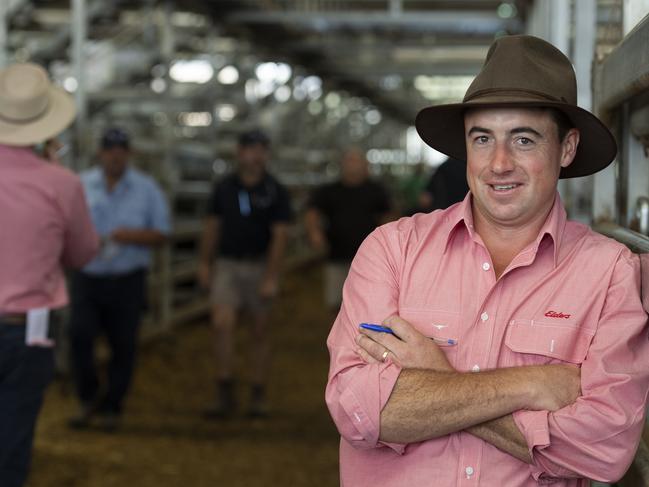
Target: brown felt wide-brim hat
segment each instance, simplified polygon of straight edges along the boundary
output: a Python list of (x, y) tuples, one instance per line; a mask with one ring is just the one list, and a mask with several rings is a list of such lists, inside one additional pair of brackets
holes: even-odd
[(580, 132), (580, 140), (575, 157), (571, 165), (561, 170), (560, 178), (572, 178), (593, 174), (608, 166), (616, 156), (617, 146), (614, 137), (605, 125), (590, 112), (577, 106), (577, 90), (574, 70), (568, 58), (550, 43), (536, 37), (523, 35), (501, 37), (492, 44), (482, 68), (468, 89), (462, 103), (431, 106), (420, 111), (416, 118), (416, 127), (420, 136), (428, 145), (441, 152), (455, 158), (466, 160), (464, 114), (468, 109), (508, 107), (517, 108), (555, 108), (563, 112)]
[(16, 146), (28, 146), (43, 142), (57, 135), (67, 128), (75, 118), (76, 111), (74, 100), (64, 91), (51, 83), (45, 70), (36, 64), (28, 63), (19, 63), (0, 70), (0, 144)]

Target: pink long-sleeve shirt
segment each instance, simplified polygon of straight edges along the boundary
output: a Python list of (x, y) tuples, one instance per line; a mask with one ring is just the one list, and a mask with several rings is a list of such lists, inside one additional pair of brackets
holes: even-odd
[(32, 308), (60, 308), (68, 302), (63, 266), (80, 267), (89, 261), (99, 249), (99, 239), (92, 224), (79, 178), (70, 171), (56, 164), (50, 163), (40, 158), (29, 148), (0, 145), (0, 313), (23, 313)]
[[(537, 239), (518, 254), (497, 281), (488, 251), (473, 227), (470, 194), (463, 202), (443, 211), (417, 215), (380, 227), (365, 240), (354, 260), (343, 290), (343, 304), (328, 339), (331, 361), (325, 401), (341, 434), (340, 455), (341, 484), (345, 487), (375, 486), (388, 487), (505, 486), (509, 487), (551, 484), (556, 487), (588, 485), (587, 478), (610, 482), (622, 476), (632, 461), (644, 423), (646, 398), (649, 386), (649, 343), (639, 287), (639, 258), (622, 245), (591, 231), (587, 226), (567, 220), (559, 195)], [(426, 336), (456, 339), (457, 346), (443, 347), (449, 361), (459, 372), (478, 372), (496, 368), (548, 364), (575, 364), (581, 366), (581, 395), (575, 403), (555, 412), (521, 410), (512, 414), (527, 442), (534, 464), (526, 464), (469, 433), (459, 432), (424, 442), (408, 444), (385, 444), (379, 440), (380, 416), (401, 371), (394, 363), (367, 364), (354, 352), (360, 322), (380, 322), (394, 313), (404, 318)]]

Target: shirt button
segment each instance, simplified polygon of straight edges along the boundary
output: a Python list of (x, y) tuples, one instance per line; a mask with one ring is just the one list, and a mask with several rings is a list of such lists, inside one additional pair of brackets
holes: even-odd
[(488, 314), (485, 312), (483, 312), (480, 317), (483, 322), (486, 322), (489, 318)]
[(490, 268), (490, 264), (487, 262), (486, 262), (482, 264), (482, 267), (484, 271), (488, 271)]
[(465, 468), (465, 472), (468, 478), (474, 474), (474, 469), (470, 466), (469, 466)]
[(477, 364), (472, 367), (472, 372), (478, 372), (480, 371), (480, 367)]

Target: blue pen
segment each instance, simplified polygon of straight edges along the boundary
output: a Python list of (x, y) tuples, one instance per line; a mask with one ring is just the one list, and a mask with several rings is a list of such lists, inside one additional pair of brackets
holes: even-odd
[(362, 328), (378, 332), (385, 333), (394, 334), (393, 330), (391, 328), (380, 325), (368, 323), (361, 323), (360, 326)]
[[(361, 323), (359, 327), (366, 329), (382, 333), (388, 333), (392, 334), (396, 336), (391, 328), (384, 326), (375, 324), (367, 323)], [(443, 346), (452, 346), (457, 345), (457, 340), (453, 339), (440, 338), (436, 337), (428, 337), (436, 343)]]

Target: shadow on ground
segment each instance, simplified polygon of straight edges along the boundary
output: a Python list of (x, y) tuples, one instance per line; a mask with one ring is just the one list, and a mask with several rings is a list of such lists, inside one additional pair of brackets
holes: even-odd
[[(325, 341), (330, 325), (327, 315), (321, 304), (321, 270), (315, 268), (288, 275), (273, 314), (274, 356), (271, 396), (273, 414), (268, 420), (248, 420), (241, 416), (225, 422), (209, 422), (201, 419), (201, 412), (212, 399), (213, 389), (212, 341), (207, 322), (188, 325), (147, 346), (140, 355), (139, 367), (122, 428), (117, 433), (109, 434), (96, 431), (69, 431), (65, 425), (67, 417), (76, 409), (70, 385), (59, 380), (50, 388), (39, 423), (29, 487), (137, 487), (292, 486), (338, 486), (337, 434), (324, 405), (324, 392), (328, 363)], [(240, 403), (244, 408), (247, 398), (247, 386), (245, 382), (245, 357), (241, 358), (239, 366), (241, 372)], [(239, 333), (239, 350), (246, 350), (247, 335), (245, 325)]]

